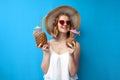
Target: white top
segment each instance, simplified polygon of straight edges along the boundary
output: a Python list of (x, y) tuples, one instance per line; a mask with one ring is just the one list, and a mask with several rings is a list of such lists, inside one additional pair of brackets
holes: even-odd
[(60, 55), (53, 51), (52, 47), (51, 49), (51, 44), (50, 46), (50, 55), (51, 53), (50, 59), (50, 63), (48, 71), (44, 76), (44, 80), (77, 80), (78, 79), (77, 74), (73, 77), (70, 77), (68, 69), (69, 59), (69, 55), (68, 51), (64, 53), (63, 53)]

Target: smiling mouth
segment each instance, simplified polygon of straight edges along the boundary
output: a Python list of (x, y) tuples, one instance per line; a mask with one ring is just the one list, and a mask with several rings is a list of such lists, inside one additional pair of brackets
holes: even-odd
[(65, 26), (60, 27), (63, 29), (67, 29), (69, 27)]

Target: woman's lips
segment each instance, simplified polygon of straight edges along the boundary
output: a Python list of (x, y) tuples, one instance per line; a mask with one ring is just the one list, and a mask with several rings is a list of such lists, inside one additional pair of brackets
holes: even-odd
[(60, 27), (63, 29), (67, 29), (69, 27), (65, 26)]

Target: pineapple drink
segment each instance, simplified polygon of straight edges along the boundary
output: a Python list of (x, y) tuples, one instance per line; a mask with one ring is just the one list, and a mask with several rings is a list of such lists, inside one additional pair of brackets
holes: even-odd
[[(36, 33), (37, 35), (36, 36), (34, 35), (35, 36), (36, 43), (38, 47), (40, 45), (41, 48), (43, 45), (47, 44), (47, 37), (46, 37), (46, 34), (42, 31), (42, 27), (37, 26), (36, 28), (37, 33)], [(33, 34), (34, 34), (34, 33)]]

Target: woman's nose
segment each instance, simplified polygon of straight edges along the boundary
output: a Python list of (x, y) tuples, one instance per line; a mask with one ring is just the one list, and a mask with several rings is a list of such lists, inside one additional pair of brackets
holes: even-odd
[(67, 23), (65, 21), (64, 26), (67, 26)]

